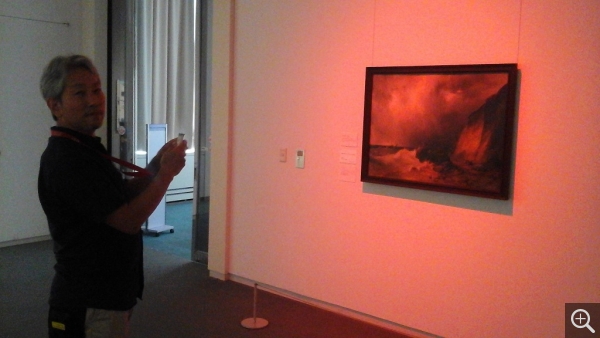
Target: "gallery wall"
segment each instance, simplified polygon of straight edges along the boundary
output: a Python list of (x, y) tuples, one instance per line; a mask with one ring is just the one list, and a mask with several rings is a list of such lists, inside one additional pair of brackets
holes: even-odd
[[(251, 280), (313, 302), (329, 305), (417, 334), (450, 337), (555, 337), (564, 335), (564, 307), (566, 302), (599, 302), (600, 210), (598, 144), (600, 140), (600, 97), (598, 93), (600, 74), (600, 5), (597, 1), (525, 0), (464, 1), (306, 0), (300, 1), (236, 0), (233, 9), (231, 55), (231, 85), (220, 88), (231, 93), (220, 96), (215, 88), (211, 97), (232, 109), (213, 113), (227, 115), (230, 121), (221, 125), (228, 134), (230, 168), (218, 176), (229, 184), (227, 216), (211, 213), (211, 227), (226, 244), (222, 266), (234, 279)], [(372, 184), (360, 183), (360, 146), (363, 112), (365, 66), (518, 63), (520, 72), (511, 199), (503, 201)], [(295, 150), (305, 150), (305, 169), (295, 169)], [(357, 153), (356, 163), (341, 163), (340, 153)], [(213, 73), (213, 81), (229, 81), (229, 72)], [(287, 149), (287, 162), (280, 162), (280, 149)]]
[[(49, 1), (8, 1), (0, 3), (0, 165), (0, 246), (12, 245), (37, 240), (50, 238), (47, 223), (37, 197), (37, 175), (39, 167), (39, 159), (46, 145), (50, 128), (54, 123), (39, 90), (39, 79), (44, 67), (55, 54), (83, 53), (93, 58), (101, 74), (106, 74), (106, 1), (53, 0)], [(97, 135), (106, 135), (106, 128), (101, 128)]]

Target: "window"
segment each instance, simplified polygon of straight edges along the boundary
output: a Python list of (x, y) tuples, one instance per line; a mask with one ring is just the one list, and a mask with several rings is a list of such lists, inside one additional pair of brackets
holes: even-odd
[(176, 0), (162, 1), (135, 0), (135, 59), (134, 84), (135, 140), (134, 149), (138, 152), (146, 151), (146, 124), (168, 124), (168, 139), (172, 139), (180, 133), (185, 133), (191, 152), (195, 141), (196, 116), (199, 109), (199, 42), (198, 1), (180, 1)]

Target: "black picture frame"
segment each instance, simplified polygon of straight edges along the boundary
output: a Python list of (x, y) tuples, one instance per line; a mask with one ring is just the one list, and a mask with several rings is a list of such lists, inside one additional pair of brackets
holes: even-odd
[(516, 64), (482, 64), (469, 65), (367, 67), (366, 71), (361, 173), (361, 182), (383, 184), (504, 200), (509, 199), (510, 175), (512, 166), (514, 118), (518, 69)]

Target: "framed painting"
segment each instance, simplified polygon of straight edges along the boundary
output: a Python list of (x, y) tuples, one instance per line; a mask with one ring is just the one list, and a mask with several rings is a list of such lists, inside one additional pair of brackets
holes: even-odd
[(512, 147), (517, 75), (517, 64), (485, 64), (479, 65), (413, 66), (405, 67), (367, 67), (366, 74), (363, 137), (361, 167), (361, 181), (505, 200), (509, 198), (510, 176), (512, 165)]

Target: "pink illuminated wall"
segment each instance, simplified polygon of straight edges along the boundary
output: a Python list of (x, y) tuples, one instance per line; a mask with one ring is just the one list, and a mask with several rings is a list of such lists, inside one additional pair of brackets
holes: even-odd
[[(600, 2), (593, 0), (570, 1), (552, 0), (428, 1), (366, 0), (239, 0), (235, 2), (235, 37), (233, 45), (233, 88), (229, 264), (230, 274), (262, 283), (291, 293), (396, 324), (400, 329), (447, 337), (559, 337), (564, 335), (564, 302), (600, 302), (600, 155), (600, 19)], [(364, 183), (359, 182), (365, 67), (479, 63), (518, 63), (521, 72), (515, 142), (514, 184), (509, 202)], [(295, 149), (305, 150), (305, 169), (294, 167)], [(287, 162), (280, 162), (280, 149), (287, 149)]]

